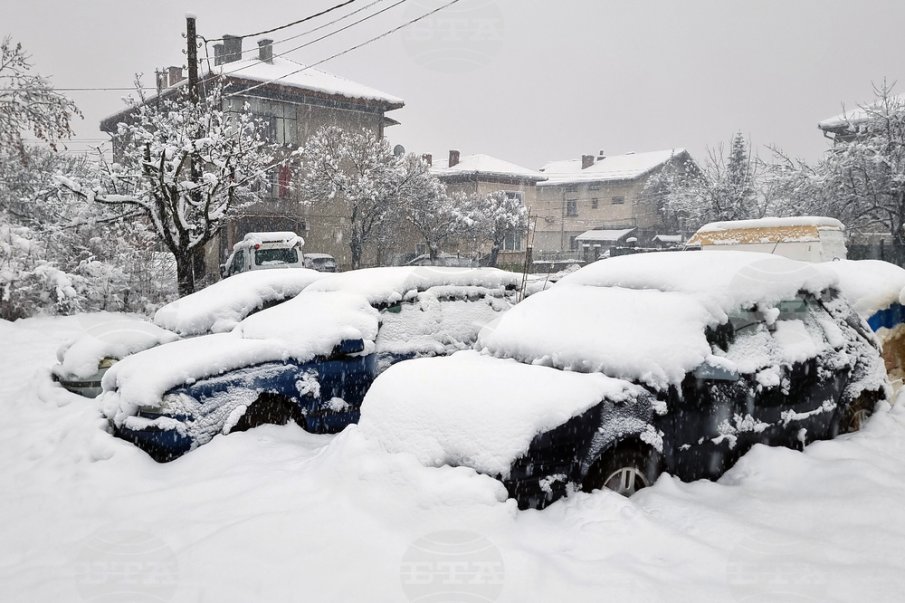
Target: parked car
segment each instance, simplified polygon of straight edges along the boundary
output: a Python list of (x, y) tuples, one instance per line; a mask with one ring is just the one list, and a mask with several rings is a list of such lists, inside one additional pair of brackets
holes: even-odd
[(888, 395), (882, 360), (867, 327), (835, 289), (836, 277), (815, 265), (746, 252), (668, 252), (612, 258), (594, 263), (562, 279), (556, 286), (527, 298), (479, 334), (475, 349), (445, 358), (421, 359), (393, 366), (376, 380), (363, 403), (359, 430), (391, 452), (411, 452), (426, 466), (463, 465), (500, 479), (521, 508), (542, 508), (574, 489), (589, 491), (606, 487), (628, 496), (666, 472), (685, 480), (718, 477), (754, 444), (795, 447), (857, 429), (879, 401)]
[(245, 235), (242, 240), (235, 244), (232, 252), (225, 264), (221, 265), (221, 274), (224, 278), (249, 271), (283, 268), (304, 268), (302, 248), (305, 240), (293, 232), (253, 232)]
[(331, 255), (323, 253), (304, 253), (304, 267), (322, 272), (334, 273), (337, 272), (337, 263), (334, 257)]
[(292, 298), (309, 285), (326, 275), (312, 270), (302, 269), (289, 271), (260, 271), (246, 273), (229, 278), (163, 306), (155, 314), (153, 324), (140, 317), (117, 317), (112, 320), (95, 325), (84, 334), (62, 346), (58, 352), (58, 364), (51, 368), (52, 378), (69, 391), (88, 397), (95, 397), (100, 394), (102, 377), (113, 364), (127, 356), (182, 337), (192, 337), (205, 334), (227, 332), (247, 316)]
[(288, 302), (246, 318), (231, 332), (173, 342), (129, 357), (111, 368), (104, 380), (103, 408), (115, 435), (135, 443), (158, 461), (168, 461), (211, 440), (216, 434), (247, 429), (263, 423), (285, 423), (292, 419), (313, 433), (333, 433), (358, 420), (362, 397), (378, 373), (396, 362), (417, 357), (440, 355), (471, 347), (481, 327), (511, 307), (521, 275), (493, 269), (412, 268), (398, 267), (366, 269), (326, 276)]
[(897, 389), (901, 387), (905, 369), (905, 310), (899, 298), (905, 289), (905, 269), (888, 262), (876, 260), (843, 260), (825, 264), (824, 267), (834, 272), (839, 277), (839, 289), (855, 310), (867, 323), (874, 332), (879, 342), (891, 383)]

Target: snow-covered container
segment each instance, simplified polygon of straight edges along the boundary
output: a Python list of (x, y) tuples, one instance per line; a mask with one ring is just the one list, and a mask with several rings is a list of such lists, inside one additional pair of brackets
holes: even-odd
[(726, 250), (749, 251), (773, 254), (800, 261), (819, 262), (846, 258), (847, 253), (844, 238), (844, 225), (838, 220), (826, 217), (803, 216), (799, 217), (770, 217), (758, 219), (718, 222), (709, 223), (701, 227), (688, 241), (688, 246), (699, 246), (704, 250)]

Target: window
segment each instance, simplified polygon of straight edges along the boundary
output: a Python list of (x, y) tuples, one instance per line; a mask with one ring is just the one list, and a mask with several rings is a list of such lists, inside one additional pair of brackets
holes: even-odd
[(291, 104), (252, 97), (234, 98), (227, 101), (226, 111), (234, 113), (243, 113), (247, 109), (254, 117), (261, 122), (262, 136), (266, 141), (294, 146), (298, 145), (298, 131), (296, 107)]
[(598, 209), (599, 207), (599, 199), (597, 198), (592, 198), (591, 201), (591, 208), (594, 209)]
[(521, 245), (523, 232), (510, 232), (505, 238), (503, 246), (503, 250), (508, 251), (521, 251)]
[(291, 185), (291, 167), (288, 165), (283, 165), (279, 167), (278, 176), (278, 193), (277, 195), (279, 199), (287, 199), (290, 197)]
[(516, 199), (523, 202), (523, 193), (519, 191), (505, 191), (505, 194), (508, 199)]
[(578, 217), (577, 204), (577, 200), (566, 200), (566, 217)]
[(613, 196), (611, 201), (613, 205), (624, 204), (625, 200), (624, 196)]
[(598, 182), (591, 182), (588, 187), (590, 191), (595, 191), (600, 189), (600, 183)]
[(566, 192), (577, 192), (578, 188), (579, 187), (575, 184), (571, 184), (566, 186)]
[(237, 251), (234, 255), (231, 263), (229, 267), (229, 274), (237, 274), (243, 272), (244, 268), (244, 251)]
[(578, 250), (578, 246), (577, 235), (574, 235), (569, 237), (569, 250), (574, 251)]
[(294, 246), (293, 248), (283, 248), (259, 249), (255, 251), (255, 264), (258, 266), (270, 264), (292, 264), (298, 262), (298, 255), (297, 250)]

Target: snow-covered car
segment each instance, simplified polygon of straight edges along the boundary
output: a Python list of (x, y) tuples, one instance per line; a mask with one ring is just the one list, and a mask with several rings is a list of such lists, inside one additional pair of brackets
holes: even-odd
[(333, 256), (325, 253), (304, 253), (304, 267), (323, 272), (333, 273), (337, 272), (337, 262)]
[(224, 278), (250, 271), (273, 269), (300, 268), (304, 267), (302, 248), (304, 244), (304, 240), (294, 232), (254, 232), (246, 234), (243, 239), (233, 246), (233, 250), (225, 264), (221, 265), (221, 273)]
[(288, 302), (246, 318), (233, 331), (174, 342), (129, 357), (112, 367), (105, 377), (102, 407), (116, 435), (138, 445), (158, 461), (168, 461), (211, 440), (216, 434), (242, 430), (264, 423), (285, 423), (292, 419), (311, 432), (333, 433), (358, 420), (361, 400), (377, 374), (393, 363), (417, 357), (442, 355), (471, 347), (481, 328), (512, 306), (521, 275), (494, 269), (471, 269), (397, 267), (364, 269), (326, 276)]
[(625, 256), (599, 261), (568, 276), (552, 288), (529, 297), (480, 333), (474, 349), (445, 358), (419, 359), (391, 367), (376, 380), (363, 403), (359, 430), (389, 451), (413, 453), (426, 466), (463, 465), (501, 480), (521, 507), (543, 507), (572, 490), (610, 488), (628, 496), (666, 471), (684, 480), (718, 477), (755, 443), (794, 447), (857, 429), (878, 401), (888, 396), (884, 367), (870, 331), (835, 289), (835, 276), (810, 264), (755, 253), (717, 252), (676, 252)]
[(905, 364), (905, 309), (900, 298), (905, 290), (905, 269), (888, 262), (876, 260), (840, 260), (821, 265), (834, 272), (839, 278), (839, 290), (857, 312), (867, 323), (875, 333), (881, 346), (888, 374), (894, 386), (901, 386)]
[(289, 271), (261, 271), (245, 273), (219, 282), (161, 307), (155, 314), (153, 324), (140, 317), (115, 317), (112, 321), (95, 324), (84, 334), (61, 347), (57, 354), (59, 363), (51, 369), (52, 377), (68, 390), (87, 397), (96, 397), (101, 391), (101, 381), (108, 368), (126, 356), (181, 338), (229, 331), (247, 316), (296, 296), (306, 287), (326, 275), (312, 270), (300, 269)]

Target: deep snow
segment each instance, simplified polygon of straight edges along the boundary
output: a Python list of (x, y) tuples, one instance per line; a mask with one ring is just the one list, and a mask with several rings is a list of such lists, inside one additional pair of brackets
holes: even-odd
[(544, 510), (519, 512), (496, 481), (464, 468), (425, 468), (411, 456), (384, 453), (354, 426), (337, 436), (313, 436), (294, 426), (261, 428), (220, 438), (172, 463), (158, 466), (139, 450), (104, 433), (95, 402), (70, 394), (48, 380), (58, 345), (88, 327), (95, 318), (80, 316), (0, 323), (0, 405), (0, 599), (4, 601), (405, 601), (443, 589), (501, 601), (777, 601), (899, 601), (905, 589), (905, 512), (905, 402), (878, 413), (861, 433), (811, 445), (804, 453), (758, 446), (719, 482), (681, 483), (667, 476), (629, 500), (607, 492), (574, 495)]

